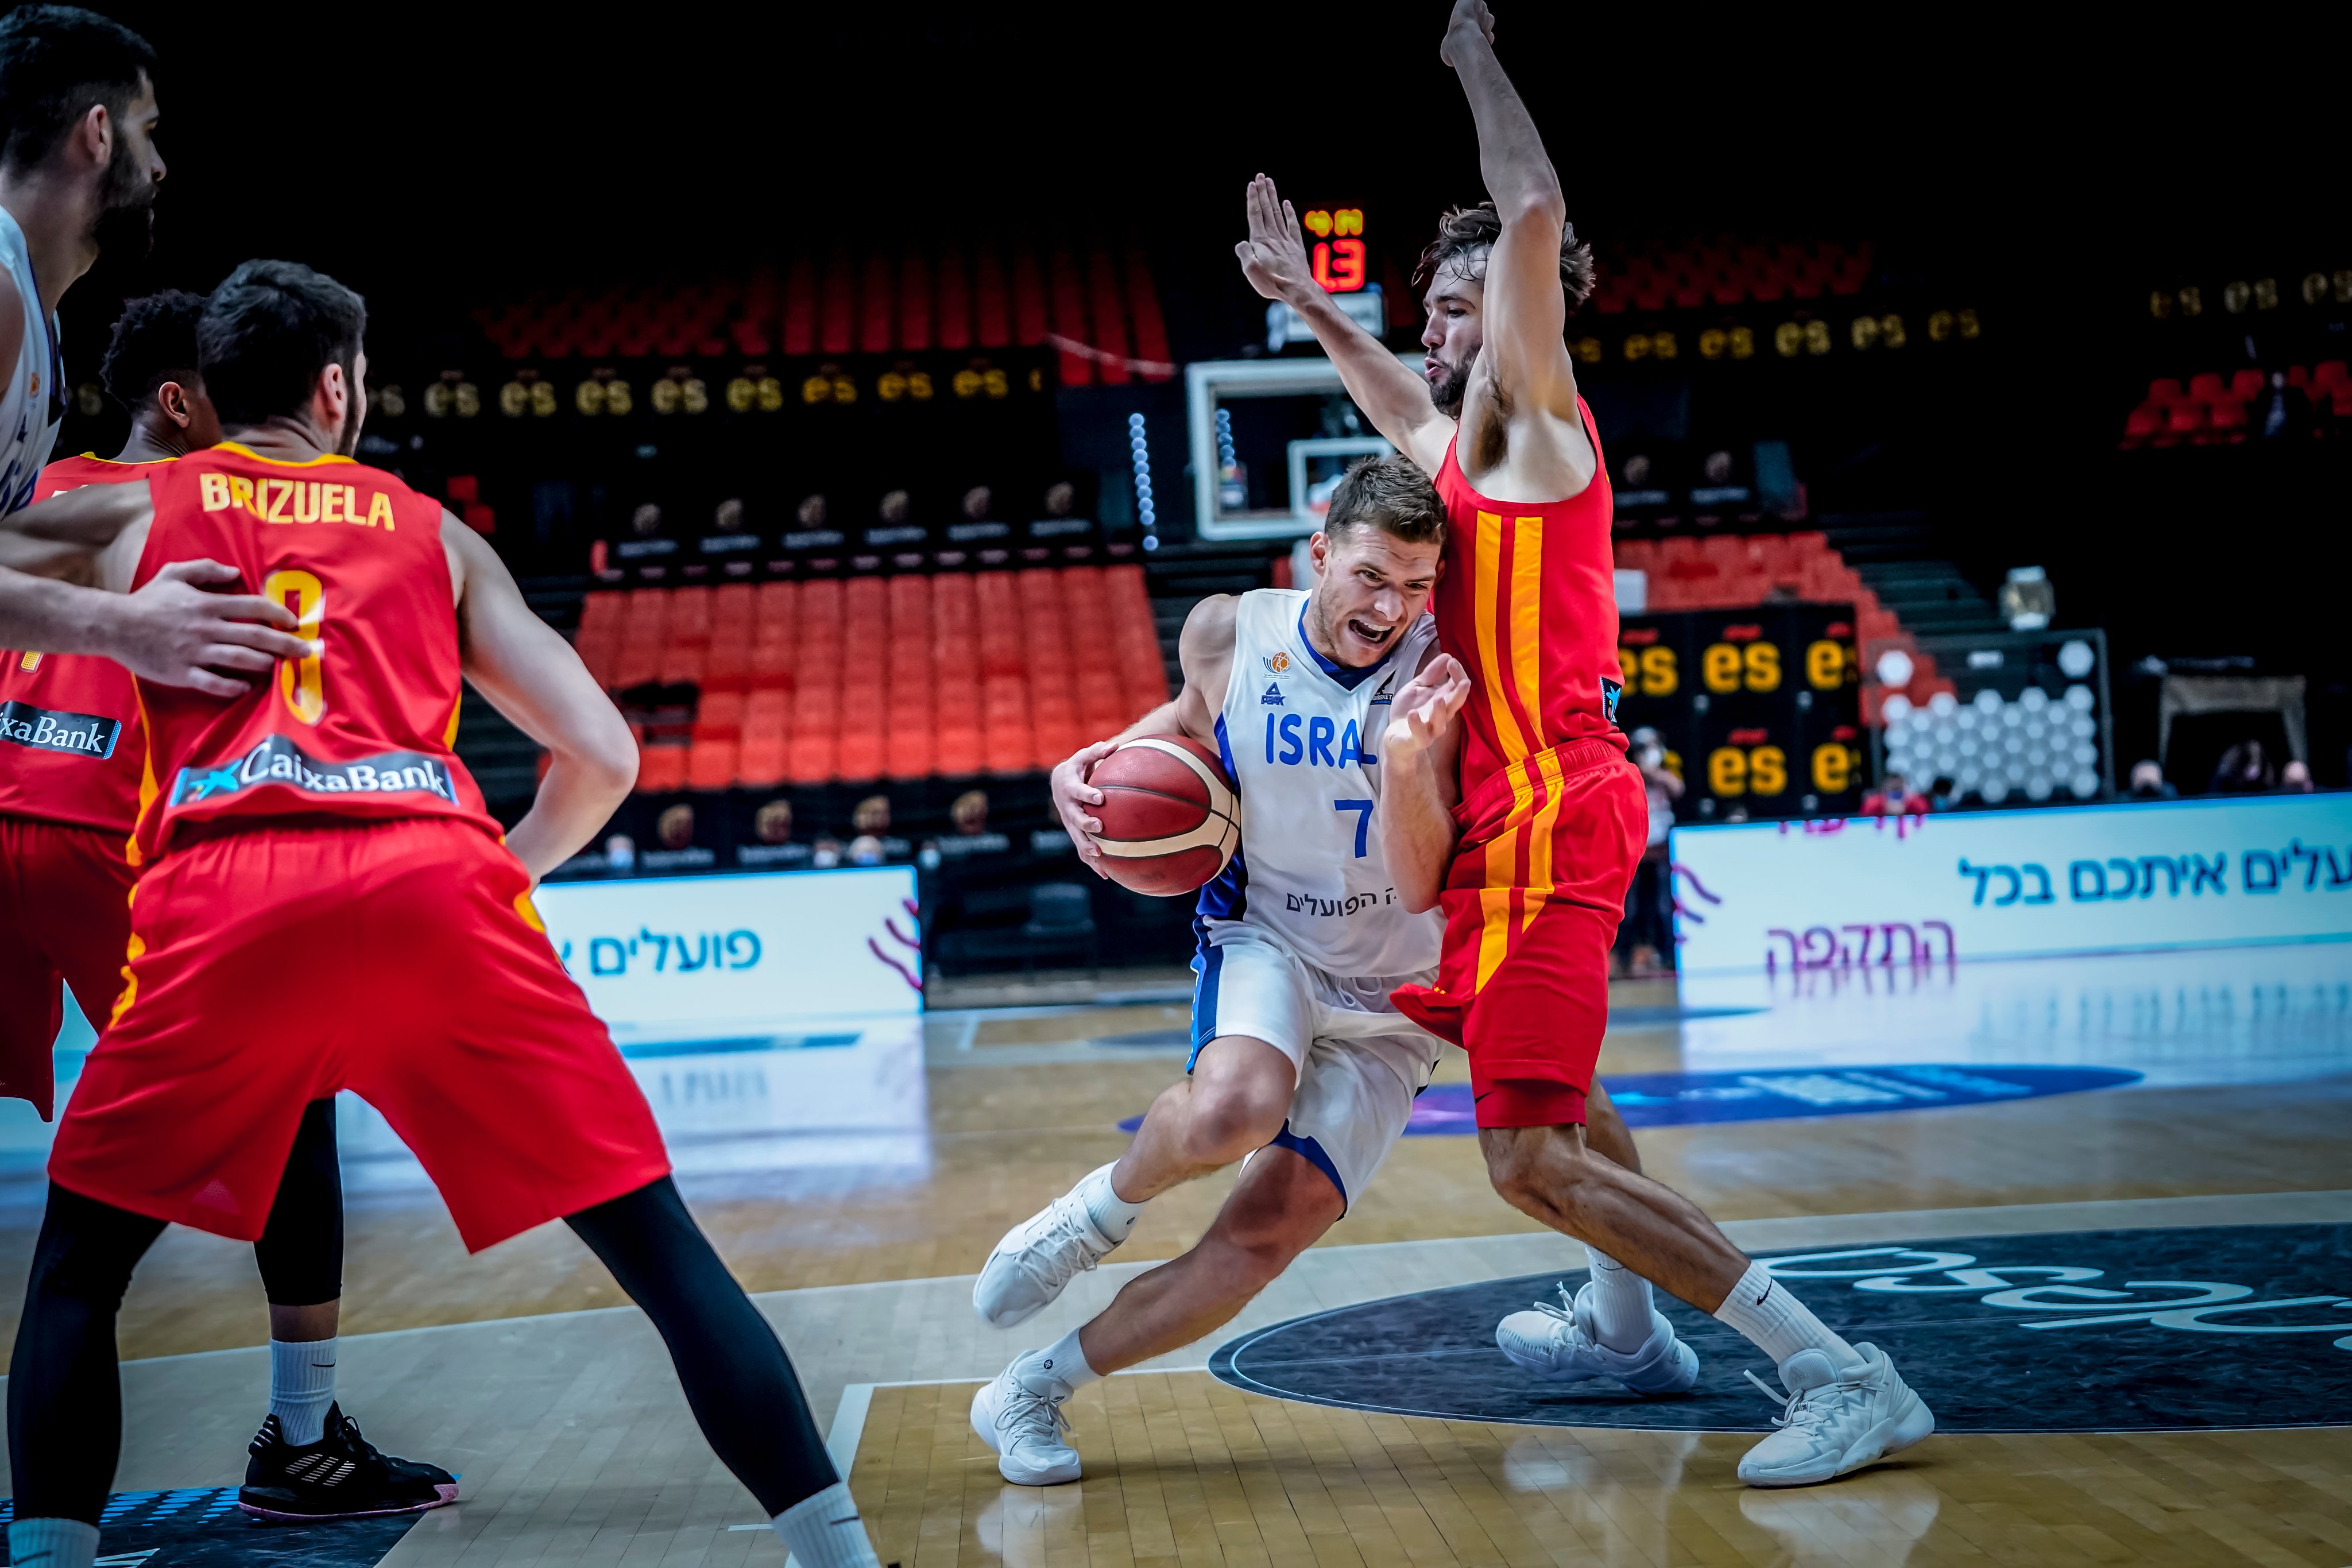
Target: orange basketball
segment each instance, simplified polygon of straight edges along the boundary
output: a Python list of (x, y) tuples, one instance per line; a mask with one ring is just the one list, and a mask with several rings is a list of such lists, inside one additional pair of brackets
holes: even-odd
[(1220, 875), (1240, 843), (1239, 801), (1215, 752), (1183, 736), (1165, 735), (1132, 738), (1096, 764), (1088, 780), (1106, 799), (1089, 811), (1103, 826), (1094, 838), (1104, 856), (1100, 863), (1111, 879), (1134, 891), (1155, 896), (1173, 896), (1194, 891)]

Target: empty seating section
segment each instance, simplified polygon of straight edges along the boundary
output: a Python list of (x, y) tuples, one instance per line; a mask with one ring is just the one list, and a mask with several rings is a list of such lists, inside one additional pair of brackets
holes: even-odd
[(1762, 602), (1777, 588), (1794, 599), (1814, 602), (1854, 602), (1861, 618), (1878, 612), (1874, 595), (1819, 532), (1785, 535), (1718, 535), (1620, 540), (1615, 547), (1617, 567), (1648, 574), (1647, 607), (1655, 612), (1738, 608)]
[[(639, 707), (640, 789), (644, 793), (1046, 769), (1086, 741), (1115, 732), (1168, 697), (1164, 668), (1140, 567), (1116, 565), (603, 591), (587, 596), (576, 641), (581, 656), (602, 685)], [(691, 687), (691, 723), (671, 724), (658, 717), (683, 701)]]
[[(1926, 704), (1937, 691), (1953, 691), (1953, 683), (1937, 675), (1932, 657), (1920, 652), (1897, 618), (1819, 532), (1786, 535), (1727, 535), (1619, 540), (1615, 546), (1616, 567), (1647, 574), (1647, 610), (1657, 612), (1740, 609), (1762, 603), (1776, 593), (1806, 602), (1851, 603), (1855, 607), (1855, 641), (1868, 669), (1885, 648), (1901, 648), (1912, 658), (1915, 675), (1904, 691), (1916, 703)], [(1866, 722), (1878, 723), (1874, 705), (1885, 693), (1866, 683), (1864, 694)]]
[(1675, 247), (1654, 246), (1623, 253), (1605, 253), (1598, 258), (1592, 304), (1601, 313), (1646, 312), (1810, 299), (1857, 294), (1869, 279), (1874, 259), (1872, 246), (1771, 244), (1726, 240)]
[[(2225, 378), (2215, 371), (2193, 374), (2185, 387), (2177, 377), (2152, 379), (2143, 400), (2127, 413), (2120, 445), (2124, 449), (2243, 443), (2267, 406), (2272, 379), (2261, 369), (2244, 366)], [(2318, 421), (2334, 421), (2340, 426), (2352, 422), (2352, 378), (2344, 361), (2326, 361), (2314, 366), (2294, 365), (2284, 371), (2285, 384), (2306, 399)]]
[(1149, 263), (1139, 248), (1057, 246), (1044, 256), (1025, 240), (1009, 246), (948, 244), (935, 252), (869, 253), (861, 261), (844, 249), (734, 280), (653, 291), (574, 289), (559, 297), (538, 296), (476, 312), (475, 319), (498, 353), (517, 360), (904, 353), (1037, 348), (1058, 337), (1060, 377), (1066, 386), (1166, 380), (1172, 374), (1165, 323)]

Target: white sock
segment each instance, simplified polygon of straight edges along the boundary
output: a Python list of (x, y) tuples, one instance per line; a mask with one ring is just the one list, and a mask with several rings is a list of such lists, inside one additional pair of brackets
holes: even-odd
[(1654, 1307), (1650, 1283), (1603, 1252), (1588, 1245), (1586, 1249), (1592, 1284), (1592, 1333), (1597, 1343), (1609, 1351), (1629, 1354), (1643, 1348), (1652, 1333)]
[(1802, 1350), (1822, 1351), (1839, 1371), (1859, 1364), (1864, 1358), (1769, 1274), (1764, 1263), (1753, 1261), (1713, 1316), (1756, 1343), (1779, 1367)]
[(879, 1568), (877, 1557), (845, 1481), (838, 1481), (772, 1517), (772, 1524), (800, 1568)]
[(1063, 1398), (1102, 1377), (1089, 1366), (1080, 1345), (1079, 1331), (1075, 1328), (1053, 1345), (1018, 1357), (1011, 1369), (1015, 1378), (1033, 1393), (1052, 1396), (1056, 1394)]
[(1113, 1166), (1105, 1166), (1090, 1174), (1078, 1185), (1078, 1194), (1095, 1228), (1108, 1239), (1115, 1244), (1126, 1241), (1146, 1205), (1129, 1202), (1119, 1197), (1111, 1186), (1110, 1176)]
[(14, 1520), (8, 1527), (8, 1549), (12, 1563), (26, 1568), (92, 1568), (100, 1537), (97, 1526), (77, 1520), (52, 1518)]
[(328, 1408), (334, 1402), (338, 1338), (310, 1342), (270, 1342), (271, 1366), (269, 1412), (278, 1419), (286, 1442), (298, 1448), (320, 1441)]

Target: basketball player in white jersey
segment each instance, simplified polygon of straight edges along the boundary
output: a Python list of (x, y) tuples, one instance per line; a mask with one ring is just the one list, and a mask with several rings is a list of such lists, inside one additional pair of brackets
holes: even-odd
[[(1425, 602), (1439, 576), (1443, 508), (1426, 475), (1402, 456), (1360, 462), (1334, 492), (1324, 531), (1313, 539), (1314, 588), (1213, 597), (1196, 606), (1182, 633), (1183, 692), (1118, 737), (1180, 731), (1218, 749), (1242, 802), (1242, 842), (1226, 872), (1200, 894), (1192, 1055), (1187, 1077), (1157, 1098), (1128, 1153), (1003, 1239), (974, 1286), (975, 1310), (997, 1327), (1024, 1322), (1125, 1239), (1150, 1197), (1244, 1157), (1250, 1163), (1212, 1227), (1192, 1250), (1129, 1282), (1107, 1311), (1055, 1344), (1023, 1354), (973, 1399), (972, 1427), (998, 1452), (1000, 1473), (1019, 1485), (1076, 1479), (1080, 1457), (1063, 1439), (1062, 1402), (1087, 1382), (1192, 1342), (1228, 1321), (1358, 1198), (1405, 1127), (1413, 1098), (1430, 1081), (1444, 1045), (1393, 1010), (1388, 992), (1435, 966), (1442, 926), (1433, 915), (1409, 913), (1398, 898), (1381, 848), (1379, 747), (1399, 694), (1411, 685), (1428, 707), (1409, 716), (1425, 743), (1468, 695), (1467, 682), (1438, 650)], [(1097, 860), (1087, 773), (1118, 741), (1085, 747), (1054, 772), (1055, 805), (1089, 862)]]
[[(61, 297), (93, 266), (104, 240), (144, 252), (164, 165), (153, 141), (159, 113), (152, 79), (155, 53), (143, 38), (119, 24), (76, 6), (22, 5), (0, 20), (0, 517), (26, 507), (56, 440), (67, 402), (57, 312)], [(291, 635), (292, 612), (258, 595), (206, 592), (237, 580), (233, 569), (210, 561), (172, 562), (136, 594), (118, 595), (13, 570), (0, 555), (0, 647), (106, 656), (152, 680), (233, 697), (282, 658), (304, 658), (312, 645)]]

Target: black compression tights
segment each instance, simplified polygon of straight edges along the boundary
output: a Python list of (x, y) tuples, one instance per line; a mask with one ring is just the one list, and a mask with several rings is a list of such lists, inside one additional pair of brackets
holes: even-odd
[(136, 1263), (164, 1225), (52, 1185), (32, 1264), (11, 1363), (7, 1396), (8, 1437), (18, 1518), (68, 1518), (96, 1524), (119, 1458), (121, 1417), (115, 1333), (115, 1317)]
[[(7, 1402), (8, 1437), (19, 1518), (70, 1518), (96, 1523), (119, 1458), (121, 1417), (115, 1327), (119, 1308), (137, 1263), (165, 1225), (51, 1185), (10, 1365)], [(339, 1298), (342, 1246), (341, 1194), (331, 1099), (307, 1107), (256, 1255), (270, 1301), (279, 1305), (310, 1305)]]
[[(668, 1347), (691, 1407), (714, 1451), (773, 1516), (837, 1480), (793, 1369), (776, 1335), (710, 1248), (667, 1177), (570, 1218), (569, 1222), (653, 1321)], [(11, 1361), (7, 1397), (8, 1437), (18, 1518), (70, 1518), (96, 1524), (119, 1458), (121, 1416), (114, 1327), (118, 1310), (136, 1264), (164, 1225), (51, 1185)]]
[(344, 1233), (333, 1098), (322, 1098), (306, 1106), (263, 1232), (255, 1245), (255, 1256), (269, 1303), (274, 1306), (307, 1306), (336, 1301), (341, 1297)]
[(568, 1217), (568, 1222), (651, 1320), (666, 1343), (690, 1406), (711, 1448), (772, 1516), (835, 1483), (838, 1476), (824, 1447), (793, 1369), (773, 1330), (726, 1269), (687, 1210), (670, 1178), (665, 1177), (612, 1201)]

